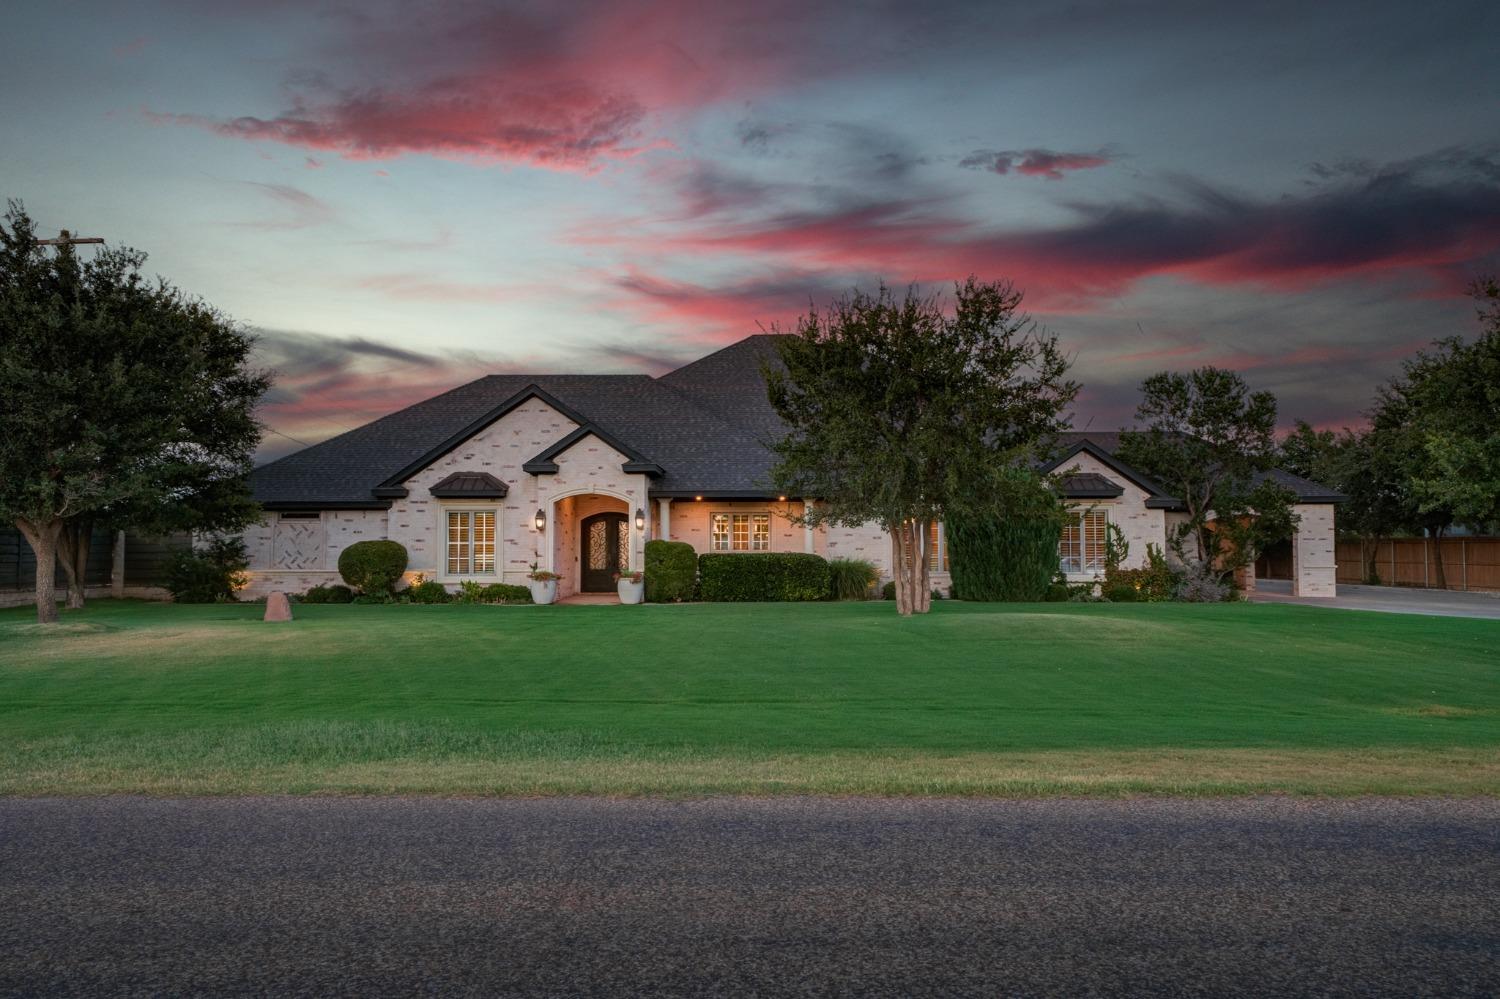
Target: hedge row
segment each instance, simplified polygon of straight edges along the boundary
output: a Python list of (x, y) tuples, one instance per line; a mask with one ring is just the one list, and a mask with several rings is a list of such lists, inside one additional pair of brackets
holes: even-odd
[(699, 557), (699, 599), (710, 602), (789, 601), (817, 601), (827, 599), (830, 592), (830, 572), (827, 560), (814, 554), (798, 553), (708, 553)]

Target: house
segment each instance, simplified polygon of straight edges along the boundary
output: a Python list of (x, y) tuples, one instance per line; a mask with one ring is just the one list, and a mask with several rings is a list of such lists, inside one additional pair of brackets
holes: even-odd
[[(686, 542), (701, 552), (789, 551), (868, 560), (890, 575), (892, 540), (878, 526), (809, 528), (792, 519), (816, 499), (778, 494), (770, 485), (771, 453), (764, 444), (782, 429), (766, 398), (760, 364), (774, 354), (773, 336), (757, 334), (664, 375), (490, 375), (255, 469), (251, 486), (267, 517), (245, 535), (250, 557), (248, 597), (336, 582), (338, 553), (355, 541), (390, 538), (409, 552), (409, 575), (422, 574), (452, 587), (465, 580), (524, 582), (532, 564), (561, 574), (559, 594), (611, 590), (616, 569), (642, 567), (645, 541), (656, 537)], [(1130, 543), (1130, 563), (1145, 563), (1147, 542), (1162, 545), (1168, 529), (1186, 515), (1162, 488), (1115, 458), (1117, 434), (1068, 434), (1062, 455), (1047, 468), (1060, 474), (1076, 517), (1064, 533), (1059, 559), (1070, 580), (1102, 575), (1105, 524), (1117, 523)], [(1294, 588), (1304, 595), (1334, 595), (1334, 496), (1318, 485), (1282, 475), (1300, 499)], [(932, 567), (935, 586), (950, 585), (942, 527), (935, 524)]]

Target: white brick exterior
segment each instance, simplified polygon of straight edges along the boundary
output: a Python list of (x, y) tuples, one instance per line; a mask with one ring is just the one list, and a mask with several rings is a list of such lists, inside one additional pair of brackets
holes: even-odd
[(1335, 507), (1330, 504), (1297, 504), (1291, 509), (1300, 518), (1292, 544), (1293, 556), (1293, 595), (1306, 597), (1336, 597), (1336, 566)]
[[(1121, 530), (1130, 549), (1123, 566), (1127, 568), (1145, 567), (1148, 563), (1147, 545), (1152, 544), (1165, 552), (1166, 520), (1163, 510), (1148, 508), (1145, 503), (1151, 494), (1133, 483), (1115, 469), (1086, 453), (1079, 453), (1064, 467), (1057, 470), (1058, 474), (1075, 473), (1082, 474), (1097, 473), (1125, 489), (1119, 498), (1071, 501), (1069, 506), (1075, 510), (1096, 509), (1104, 511), (1108, 522)], [(1102, 573), (1069, 573), (1068, 578), (1073, 581), (1085, 581), (1102, 578)]]
[[(525, 584), (531, 563), (560, 574), (559, 594), (576, 593), (580, 579), (579, 523), (589, 516), (606, 511), (625, 514), (631, 569), (643, 566), (646, 531), (635, 528), (636, 511), (644, 511), (651, 534), (689, 543), (701, 554), (710, 550), (709, 516), (716, 512), (765, 512), (771, 515), (771, 552), (814, 552), (829, 559), (863, 559), (875, 565), (885, 580), (893, 574), (891, 537), (876, 525), (807, 529), (790, 518), (802, 511), (800, 502), (677, 499), (664, 506), (649, 500), (650, 478), (623, 472), (628, 457), (595, 435), (587, 435), (554, 459), (558, 472), (539, 476), (525, 472), (523, 464), (578, 428), (571, 419), (534, 397), (404, 481), (408, 496), (393, 501), (389, 510), (324, 510), (314, 519), (283, 517), (274, 511), (244, 534), (250, 558), (250, 582), (241, 596), (260, 599), (273, 590), (295, 592), (340, 581), (337, 569), (338, 554), (355, 541), (386, 538), (399, 542), (408, 552), (408, 579), (419, 573), (455, 588), (463, 580)], [(1149, 494), (1104, 462), (1081, 452), (1059, 472), (1097, 473), (1124, 487), (1120, 498), (1074, 502), (1074, 508), (1098, 507), (1122, 530), (1129, 547), (1127, 566), (1145, 566), (1148, 544), (1166, 548), (1167, 533), (1186, 516), (1146, 507)], [(1302, 519), (1294, 542), (1295, 592), (1306, 597), (1335, 595), (1334, 516), (1331, 504), (1306, 504), (1294, 508)], [(463, 577), (446, 573), (446, 512), (462, 509), (496, 512), (496, 569), (493, 573)], [(432, 497), (430, 487), (458, 471), (485, 472), (506, 484), (509, 493), (502, 499), (449, 500)], [(933, 573), (934, 587), (948, 589), (949, 573)], [(538, 508), (545, 513), (546, 528), (539, 533), (533, 525)]]

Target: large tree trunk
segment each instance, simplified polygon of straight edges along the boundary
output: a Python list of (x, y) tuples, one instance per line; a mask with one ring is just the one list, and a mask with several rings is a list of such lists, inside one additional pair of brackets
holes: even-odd
[(915, 553), (916, 565), (916, 591), (913, 610), (917, 613), (929, 613), (931, 605), (931, 589), (930, 567), (932, 551), (931, 521), (914, 522), (913, 528), (917, 541)]
[(35, 596), (38, 624), (57, 623), (59, 616), (56, 602), (55, 583), (55, 570), (57, 555), (57, 541), (63, 526), (61, 518), (42, 523), (22, 519), (17, 521), (17, 526), (33, 550), (36, 562), (35, 585)]
[(70, 520), (59, 533), (58, 544), (60, 560), (63, 566), (67, 585), (67, 599), (66, 604), (69, 609), (83, 609), (85, 602), (85, 594), (87, 563), (92, 530), (89, 524)]
[(1429, 543), (1432, 550), (1432, 565), (1435, 571), (1435, 580), (1436, 588), (1447, 589), (1444, 566), (1442, 558), (1442, 542), (1445, 526), (1439, 526), (1432, 533), (1432, 538), (1423, 543)]
[(1378, 582), (1378, 575), (1377, 564), (1379, 545), (1378, 537), (1367, 535), (1361, 535), (1360, 539), (1363, 574), (1361, 582), (1371, 583)]

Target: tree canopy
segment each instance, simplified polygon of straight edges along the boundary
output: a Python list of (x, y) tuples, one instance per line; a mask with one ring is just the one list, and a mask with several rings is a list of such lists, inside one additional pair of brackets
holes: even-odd
[(1021, 309), (1022, 293), (1004, 281), (982, 282), (972, 277), (956, 287), (952, 298), (910, 290), (900, 299), (882, 284), (873, 295), (856, 291), (800, 319), (795, 332), (776, 340), (778, 363), (765, 370), (770, 401), (789, 429), (773, 446), (778, 461), (772, 475), (778, 490), (818, 500), (803, 516), (808, 522), (854, 525), (875, 521), (892, 534), (899, 612), (925, 612), (931, 603), (928, 573), (931, 525), (951, 514), (994, 510), (997, 497), (1032, 495), (1016, 478), (1036, 461), (1065, 424), (1063, 413), (1078, 391), (1066, 376), (1069, 364), (1053, 336), (1037, 327)]
[(1277, 402), (1272, 392), (1252, 392), (1238, 373), (1209, 366), (1186, 373), (1161, 372), (1145, 379), (1135, 417), (1141, 429), (1122, 432), (1119, 458), (1156, 479), (1184, 504), (1189, 517), (1167, 541), (1180, 560), (1209, 568), (1222, 577), (1247, 564), (1265, 544), (1288, 536), (1295, 526), (1291, 493), (1262, 474), (1275, 467), (1279, 454), (1276, 439)]
[(81, 574), (74, 570), (78, 544), (86, 548), (90, 525), (134, 526), (148, 530), (239, 528), (256, 516), (245, 483), (260, 432), (252, 411), (270, 380), (249, 365), (252, 339), (212, 307), (142, 273), (146, 255), (128, 248), (108, 247), (84, 261), (66, 244), (51, 251), (38, 244), (34, 224), (19, 203), (12, 202), (0, 231), (0, 392), (8, 402), (0, 411), (0, 518), (16, 523), (36, 553), (39, 620), (54, 620), (53, 561), (59, 549), (81, 595)]

